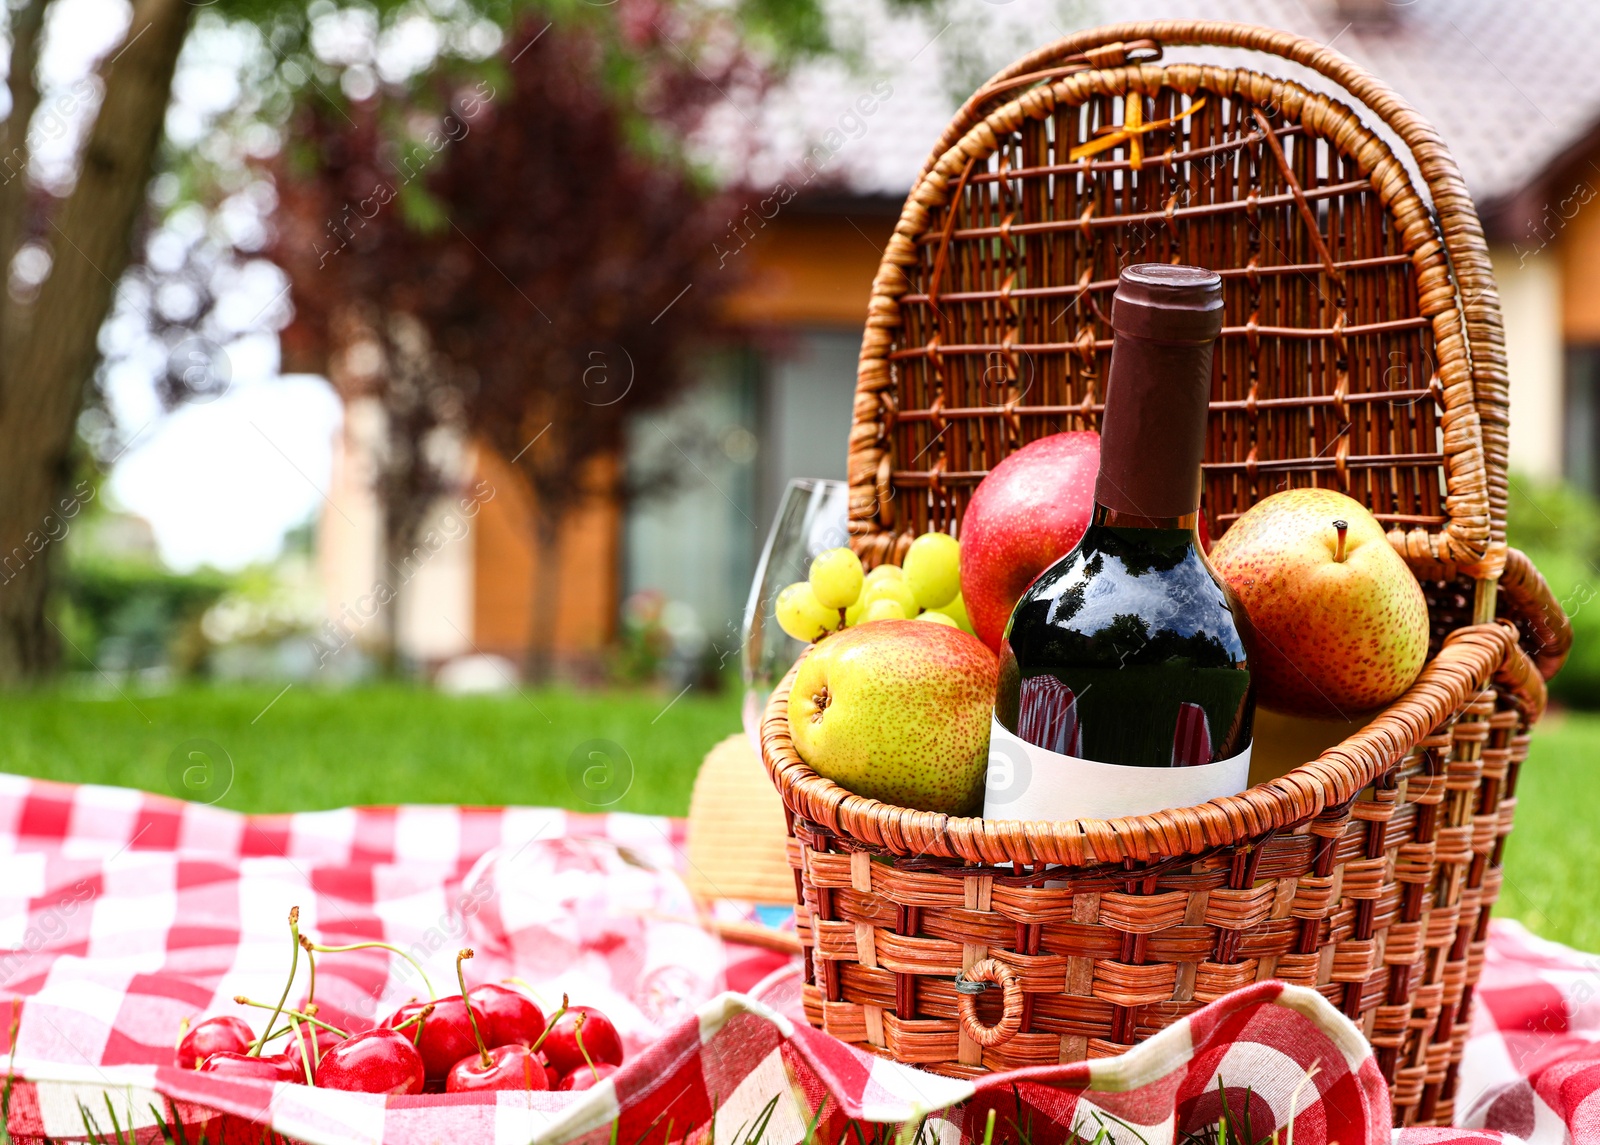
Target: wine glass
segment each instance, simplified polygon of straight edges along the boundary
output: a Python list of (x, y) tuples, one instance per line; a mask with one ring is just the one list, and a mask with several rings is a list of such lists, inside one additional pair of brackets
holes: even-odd
[(759, 754), (761, 720), (770, 695), (806, 646), (785, 633), (775, 620), (775, 598), (784, 587), (807, 577), (811, 559), (821, 552), (848, 544), (848, 487), (844, 481), (800, 477), (789, 482), (762, 551), (744, 614), (742, 667), (745, 686), (743, 722), (748, 738)]

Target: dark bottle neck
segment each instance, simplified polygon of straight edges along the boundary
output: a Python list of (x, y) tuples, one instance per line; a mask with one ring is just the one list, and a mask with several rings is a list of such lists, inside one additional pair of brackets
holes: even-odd
[(1116, 330), (1108, 377), (1106, 401), (1101, 430), (1101, 451), (1095, 503), (1131, 520), (1168, 521), (1194, 517), (1201, 500), (1201, 465), (1205, 449), (1214, 342), (1211, 338), (1169, 342)]
[(1117, 529), (1137, 529), (1187, 533), (1197, 535), (1198, 511), (1176, 516), (1152, 517), (1115, 509), (1096, 501), (1091, 523), (1095, 527), (1107, 527)]

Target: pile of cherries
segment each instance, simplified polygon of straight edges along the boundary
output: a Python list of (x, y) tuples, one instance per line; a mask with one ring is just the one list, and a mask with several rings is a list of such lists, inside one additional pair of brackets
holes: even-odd
[[(273, 1011), (259, 1038), (245, 1021), (231, 1016), (209, 1018), (184, 1032), (175, 1052), (178, 1066), (204, 1072), (367, 1093), (402, 1094), (496, 1090), (587, 1090), (617, 1071), (623, 1060), (622, 1044), (614, 1024), (595, 1008), (569, 1005), (566, 996), (548, 1022), (540, 1007), (520, 991), (490, 983), (467, 990), (462, 963), (474, 955), (470, 948), (457, 954), (456, 968), (461, 994), (427, 1002), (411, 1001), (369, 1030), (347, 1033), (318, 1018), (315, 1000), (315, 955), (375, 947), (386, 948), (413, 962), (432, 996), (433, 990), (421, 968), (403, 951), (387, 943), (367, 942), (337, 947), (321, 946), (299, 933), (297, 907), (289, 915), (295, 953), (288, 983), (276, 1007), (238, 995), (235, 1002)], [(306, 1002), (299, 1008), (286, 1007), (303, 947), (311, 966)], [(267, 1045), (279, 1038), (287, 1038), (285, 1049), (268, 1054)]]

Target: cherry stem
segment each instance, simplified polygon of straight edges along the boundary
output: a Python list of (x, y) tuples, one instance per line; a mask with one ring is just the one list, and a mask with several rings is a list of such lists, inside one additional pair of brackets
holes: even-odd
[(394, 1029), (401, 1030), (417, 1024), (421, 1022), (424, 1015), (420, 1012), (395, 1024)]
[[(347, 1032), (315, 1017), (312, 1013), (291, 1008), (285, 1008), (282, 1012), (297, 1019), (327, 1030), (342, 1038), (350, 1036)], [(263, 1009), (275, 1009), (271, 1005), (251, 999), (243, 995), (237, 995), (233, 1000), (238, 1004)]]
[(299, 911), (298, 906), (293, 906), (289, 913), (289, 921), (292, 943), (291, 971), (279, 1001), (273, 1012), (261, 1037), (256, 1040), (249, 1051), (248, 1056), (259, 1057), (267, 1037), (271, 1034), (276, 1022), (286, 1003), (297, 973), (300, 938), (298, 927)]
[[(313, 1071), (310, 1053), (307, 1048), (304, 1029), (300, 1021), (292, 1013), (289, 1018), (294, 1035), (301, 1051), (302, 1063), (308, 1086), (315, 1088)], [(316, 1040), (313, 1034), (311, 1041), (312, 1048), (316, 1046)]]
[(300, 939), (300, 943), (307, 953), (309, 973), (309, 981), (306, 999), (302, 1008), (309, 1013), (315, 1013), (314, 1004), (316, 985), (316, 965), (311, 943), (309, 939), (302, 935)]
[(530, 1048), (529, 1053), (537, 1053), (545, 1040), (554, 1029), (557, 1023), (569, 1008), (568, 994), (563, 993), (562, 998), (562, 1003), (549, 1020), (540, 1036)]
[[(285, 1009), (285, 1016), (294, 1018), (295, 1020), (305, 1024), (309, 1027), (314, 1025), (310, 1018), (297, 1011)], [(269, 1041), (274, 1041), (287, 1036), (294, 1031), (286, 1026), (275, 1031)], [(319, 1049), (318, 1058), (324, 1052)]]
[(425, 972), (415, 958), (393, 944), (380, 941), (369, 941), (338, 946), (330, 946), (311, 942), (307, 949), (320, 953), (341, 953), (364, 949), (378, 948), (385, 949), (407, 960), (421, 977), (430, 996), (430, 1001), (437, 1001), (437, 996)]
[(463, 964), (465, 960), (474, 957), (474, 951), (470, 948), (459, 950), (456, 961), (456, 970), (462, 998), (479, 1052), (481, 1066), (485, 1069), (490, 1068), (492, 1064), (486, 1045), (479, 1028), (470, 1000), (464, 977)]
[(1336, 563), (1342, 563), (1346, 556), (1346, 539), (1348, 524), (1345, 520), (1339, 519), (1332, 522), (1337, 534), (1337, 545), (1334, 559)]
[(574, 1035), (576, 1043), (586, 1063), (589, 1067), (597, 1083), (601, 1080), (598, 1070), (583, 1042), (581, 1031), (588, 1015), (580, 1012), (575, 1019)]
[(398, 1030), (403, 1029), (414, 1022), (417, 1028), (412, 1040), (414, 1045), (420, 1045), (420, 1039), (424, 1023), (435, 1009), (435, 1004), (431, 1001), (421, 1009), (416, 1015), (397, 1024), (394, 1028)]
[(181, 1021), (177, 1041), (175, 1044), (175, 1050), (181, 1045), (189, 1030), (191, 1023), (190, 1018), (186, 1016)]

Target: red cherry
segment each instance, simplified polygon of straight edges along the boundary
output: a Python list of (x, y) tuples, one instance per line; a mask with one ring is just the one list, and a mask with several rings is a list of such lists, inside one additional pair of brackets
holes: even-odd
[(243, 1055), (256, 1037), (249, 1025), (238, 1017), (224, 1016), (207, 1019), (194, 1026), (181, 1040), (176, 1051), (176, 1064), (181, 1068), (199, 1070), (207, 1058), (215, 1054), (225, 1052)]
[(341, 1041), (326, 1052), (315, 1072), (316, 1087), (359, 1092), (403, 1095), (421, 1093), (424, 1085), (424, 1066), (422, 1058), (405, 1033), (384, 1026), (358, 1033)]
[[(478, 1051), (467, 1011), (467, 1004), (459, 994), (433, 1002), (434, 1010), (424, 1021), (421, 1035), (416, 1041), (429, 1080), (443, 1080), (457, 1061)], [(385, 1027), (394, 1027), (418, 1014), (429, 1003), (408, 1003), (383, 1022)], [(409, 1039), (416, 1037), (416, 1029), (412, 1026), (401, 1032)], [(474, 1010), (481, 1024), (484, 1017), (475, 1005)]]
[(231, 1051), (220, 1051), (209, 1056), (199, 1068), (201, 1072), (216, 1073), (231, 1077), (305, 1084), (304, 1073), (296, 1063), (290, 1062), (285, 1056), (277, 1054), (258, 1057)]
[(585, 1015), (581, 1037), (589, 1059), (596, 1064), (605, 1063), (620, 1065), (624, 1057), (621, 1041), (615, 1026), (596, 1008), (584, 1006), (572, 1006), (554, 1023), (541, 1048), (548, 1062), (564, 1076), (586, 1065), (584, 1054), (579, 1049), (575, 1032), (578, 1014)]
[(545, 1065), (547, 1077), (547, 1088), (551, 1090), (557, 1089), (563, 1078), (562, 1074), (552, 1066)]
[(545, 1090), (550, 1087), (544, 1064), (522, 1044), (501, 1045), (487, 1052), (491, 1063), (485, 1067), (478, 1051), (456, 1063), (449, 1072), (446, 1084), (446, 1092), (459, 1092), (493, 1090)]
[[(333, 1047), (346, 1039), (333, 1031), (303, 1024), (302, 1029), (308, 1050), (312, 1048), (313, 1034), (315, 1038), (312, 1067), (313, 1074), (321, 1058)], [(285, 1039), (286, 1043), (283, 1053), (299, 1069), (302, 1061), (300, 1039), (292, 1030)]]
[(597, 1063), (593, 1069), (586, 1065), (566, 1075), (556, 1087), (559, 1091), (581, 1091), (590, 1089), (619, 1071), (619, 1066), (609, 1063)]
[(546, 1023), (545, 1015), (538, 1005), (521, 992), (496, 984), (485, 984), (472, 989), (468, 995), (479, 1020), (487, 1023), (481, 1031), (489, 1046), (530, 1045), (543, 1033)]

